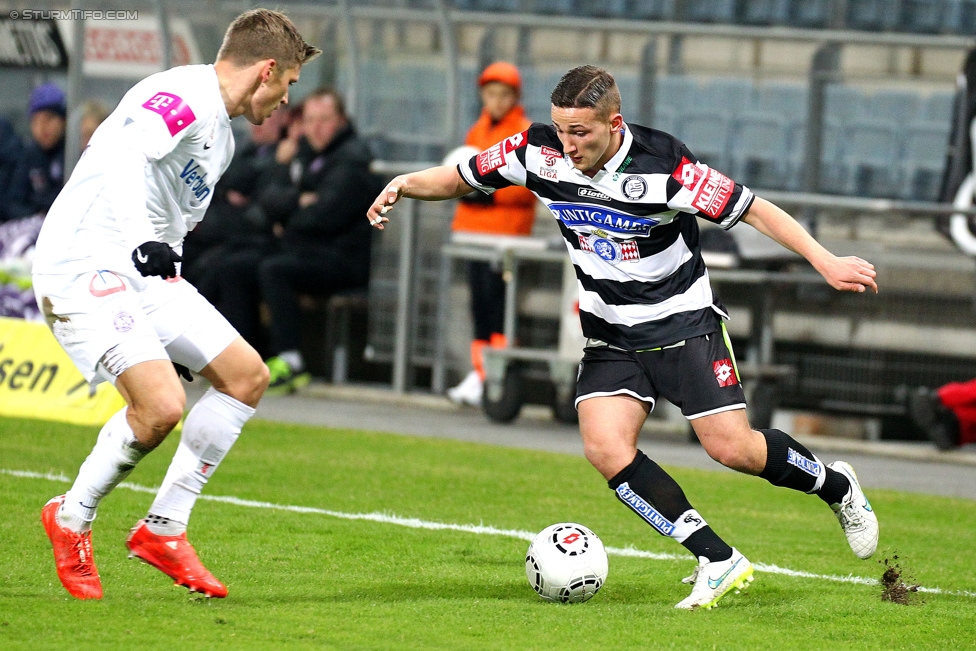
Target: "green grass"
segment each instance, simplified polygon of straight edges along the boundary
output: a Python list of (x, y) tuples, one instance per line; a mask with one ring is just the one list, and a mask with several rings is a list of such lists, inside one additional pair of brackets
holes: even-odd
[[(38, 519), (41, 505), (68, 486), (61, 482), (0, 474), (0, 648), (71, 648), (598, 649), (976, 649), (976, 597), (950, 593), (975, 590), (976, 502), (885, 491), (869, 492), (881, 520), (882, 542), (877, 558), (861, 562), (852, 555), (834, 518), (820, 501), (737, 474), (671, 469), (693, 502), (719, 533), (756, 562), (819, 574), (881, 578), (881, 559), (893, 553), (919, 584), (951, 592), (921, 595), (912, 607), (880, 601), (880, 587), (759, 572), (749, 592), (726, 597), (715, 611), (687, 613), (672, 608), (689, 590), (678, 581), (692, 570), (694, 560), (667, 561), (611, 556), (609, 582), (586, 604), (562, 605), (541, 602), (525, 580), (523, 561), (527, 543), (517, 538), (423, 529), (200, 500), (189, 533), (204, 562), (231, 590), (227, 600), (192, 598), (154, 569), (126, 558), (124, 535), (149, 505), (152, 496), (120, 487), (103, 502), (93, 537), (105, 594), (101, 602), (80, 602), (70, 598), (57, 581), (48, 544)], [(209, 485), (206, 494), (356, 513), (381, 512), (431, 521), (534, 531), (558, 521), (578, 521), (594, 529), (608, 546), (681, 554), (680, 546), (656, 534), (620, 504), (584, 459), (572, 456), (372, 433), (252, 422)], [(0, 469), (74, 475), (93, 444), (97, 429), (3, 418), (0, 422)], [(176, 435), (138, 467), (128, 481), (148, 487), (159, 484), (176, 443)]]

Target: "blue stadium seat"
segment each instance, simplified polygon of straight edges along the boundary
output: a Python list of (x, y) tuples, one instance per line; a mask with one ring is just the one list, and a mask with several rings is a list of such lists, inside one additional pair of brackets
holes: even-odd
[(743, 77), (719, 77), (707, 81), (700, 90), (698, 94), (701, 108), (705, 110), (714, 110), (730, 113), (733, 117), (744, 113), (754, 103), (755, 89), (752, 79)]
[(781, 25), (787, 23), (789, 16), (790, 0), (740, 0), (738, 22), (753, 25)]
[(844, 122), (838, 119), (827, 118), (824, 123), (822, 144), (821, 148), (819, 190), (826, 193), (841, 194), (845, 193), (845, 174), (843, 156), (844, 151), (845, 129)]
[(943, 31), (950, 33), (971, 35), (976, 34), (976, 0), (946, 0), (947, 6), (942, 27)]
[(789, 11), (787, 20), (788, 24), (795, 27), (812, 28), (823, 28), (831, 25), (833, 6), (832, 0), (793, 0)]
[(901, 151), (899, 135), (901, 129), (896, 123), (872, 118), (868, 120), (860, 120), (849, 124), (845, 130), (842, 158), (843, 169), (846, 177), (845, 190), (849, 195), (879, 197), (895, 197), (899, 195), (900, 170), (898, 164)]
[(770, 189), (785, 189), (788, 185), (790, 149), (790, 138), (787, 128), (788, 122), (782, 115), (754, 113), (737, 117), (733, 120), (730, 149), (731, 158), (729, 172), (736, 181), (754, 187)]
[(757, 86), (755, 97), (755, 109), (760, 112), (774, 114), (801, 121), (805, 121), (808, 109), (808, 87), (802, 84), (778, 82), (770, 82)]
[(911, 91), (883, 89), (877, 91), (865, 101), (864, 115), (884, 120), (888, 120), (904, 125), (918, 118), (922, 105), (922, 98), (919, 93)]
[(675, 16), (675, 10), (676, 0), (577, 0), (577, 11), (580, 15), (634, 20), (673, 20)]
[(918, 122), (910, 124), (906, 129), (902, 157), (903, 166), (902, 175), (902, 198), (909, 200), (937, 201), (946, 159), (950, 127), (948, 121), (939, 122)]
[(947, 8), (946, 0), (903, 0), (899, 28), (904, 31), (919, 33), (937, 33), (942, 30), (945, 20), (945, 15)]
[(697, 82), (692, 77), (684, 75), (668, 75), (657, 78), (656, 83), (655, 101), (657, 106), (664, 106), (672, 108), (679, 114), (690, 111), (694, 108), (697, 99), (698, 89)]
[(523, 0), (522, 5), (522, 10), (542, 14), (549, 14), (568, 15), (576, 13), (581, 13), (584, 15), (589, 15), (582, 12), (581, 8), (586, 5), (592, 4), (594, 0)]
[(850, 0), (848, 7), (848, 14), (847, 18), (848, 26), (854, 29), (875, 31), (895, 29), (898, 25), (900, 16), (900, 0)]
[(829, 120), (836, 120), (842, 123), (861, 117), (862, 113), (863, 96), (861, 91), (855, 87), (838, 84), (833, 84), (827, 87), (824, 111), (825, 117)]
[(678, 114), (676, 122), (674, 135), (687, 145), (691, 152), (708, 165), (719, 170), (727, 170), (729, 165), (729, 132), (730, 120), (728, 114), (714, 111), (696, 111)]
[(932, 94), (924, 101), (920, 116), (922, 120), (936, 122), (940, 121), (952, 124), (955, 118), (955, 93), (939, 91)]
[(707, 23), (730, 23), (734, 21), (735, 15), (735, 0), (686, 0), (681, 8), (679, 18), (683, 20)]
[(670, 134), (674, 134), (677, 127), (677, 119), (675, 110), (671, 107), (657, 105), (655, 108), (655, 114), (653, 119), (648, 126)]

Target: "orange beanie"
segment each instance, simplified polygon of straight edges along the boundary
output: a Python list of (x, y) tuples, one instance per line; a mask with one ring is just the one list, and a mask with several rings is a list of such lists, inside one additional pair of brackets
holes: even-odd
[(478, 80), (479, 88), (490, 82), (499, 82), (512, 87), (519, 91), (521, 90), (521, 78), (518, 69), (512, 64), (507, 62), (499, 61), (491, 64), (484, 69)]

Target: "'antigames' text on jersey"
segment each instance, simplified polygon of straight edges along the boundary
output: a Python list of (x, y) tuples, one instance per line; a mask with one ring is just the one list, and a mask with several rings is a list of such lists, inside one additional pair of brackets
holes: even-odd
[(565, 155), (553, 126), (536, 124), (484, 151), (457, 168), (468, 185), (487, 193), (512, 184), (524, 185), (543, 201), (557, 220), (575, 268), (579, 290), (580, 316), (584, 335), (627, 350), (638, 350), (663, 346), (716, 331), (725, 312), (713, 296), (699, 246), (698, 216), (728, 229), (746, 214), (754, 198), (753, 192), (700, 162), (678, 139), (656, 129), (624, 125), (622, 147), (592, 179), (576, 169)]

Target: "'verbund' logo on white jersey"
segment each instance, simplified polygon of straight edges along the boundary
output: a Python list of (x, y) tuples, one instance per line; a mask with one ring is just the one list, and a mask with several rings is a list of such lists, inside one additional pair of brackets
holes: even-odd
[(693, 207), (714, 218), (720, 215), (728, 203), (734, 187), (732, 180), (717, 171), (709, 169), (705, 179), (702, 183), (692, 203)]
[(804, 472), (814, 477), (819, 477), (822, 471), (822, 467), (820, 463), (809, 459), (789, 447), (787, 461)]
[(201, 169), (199, 164), (192, 157), (180, 174), (180, 177), (189, 188), (198, 201), (202, 201), (210, 194), (211, 190), (207, 184), (206, 175)]
[(628, 483), (624, 482), (615, 490), (619, 498), (653, 527), (665, 536), (670, 536), (675, 529), (675, 525), (657, 511), (648, 503), (631, 489)]
[(639, 217), (611, 209), (597, 206), (564, 202), (550, 202), (548, 207), (555, 217), (564, 223), (567, 227), (580, 226), (591, 226), (601, 228), (613, 232), (629, 234), (648, 235), (652, 227), (658, 224), (659, 220), (648, 217)]
[(674, 178), (690, 191), (694, 191), (705, 171), (697, 164), (692, 162), (686, 157), (682, 157), (681, 161), (675, 170), (672, 174), (672, 178)]
[(583, 198), (606, 201), (610, 201), (612, 200), (610, 196), (591, 188), (582, 187), (578, 189), (578, 195)]
[(502, 148), (502, 142), (492, 146), (478, 155), (477, 162), (480, 174), (485, 175), (501, 167), (505, 162), (505, 157)]

